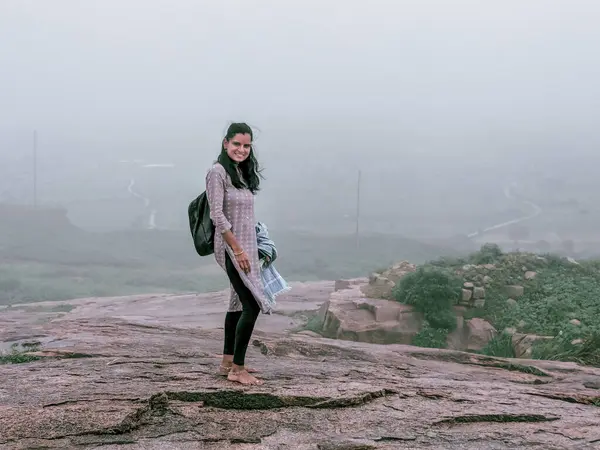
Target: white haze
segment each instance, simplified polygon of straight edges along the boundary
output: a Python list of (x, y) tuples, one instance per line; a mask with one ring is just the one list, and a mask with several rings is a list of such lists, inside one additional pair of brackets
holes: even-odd
[[(455, 0), (372, 1), (162, 0), (0, 0), (0, 6), (0, 192), (6, 201), (31, 202), (31, 145), (33, 129), (38, 130), (40, 201), (67, 205), (75, 222), (89, 227), (84, 206), (107, 198), (124, 199), (132, 176), (164, 215), (181, 215), (167, 226), (185, 226), (185, 205), (202, 187), (205, 171), (216, 156), (224, 130), (230, 121), (245, 121), (258, 128), (257, 149), (267, 177), (259, 203), (260, 217), (276, 226), (353, 231), (357, 170), (362, 169), (362, 228), (416, 235), (448, 235), (493, 225), (496, 212), (509, 208), (502, 188), (534, 172), (540, 176), (565, 177), (575, 187), (592, 179), (600, 157), (600, 132), (596, 123), (600, 114), (600, 2), (593, 0)], [(175, 168), (153, 168), (151, 173), (118, 161), (140, 159), (145, 164), (175, 164)], [(105, 202), (107, 227), (121, 223)]]

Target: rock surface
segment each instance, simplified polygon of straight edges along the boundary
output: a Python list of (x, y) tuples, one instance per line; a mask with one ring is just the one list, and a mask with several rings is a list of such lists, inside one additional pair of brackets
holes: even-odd
[[(222, 331), (204, 326), (222, 321), (225, 293), (195, 296), (141, 296), (41, 304), (0, 310), (0, 342), (41, 341), (40, 361), (0, 366), (0, 448), (10, 450), (40, 449), (169, 450), (206, 449), (210, 450), (427, 449), (594, 449), (600, 445), (599, 370), (568, 363), (498, 359), (458, 352), (397, 345), (376, 345), (287, 334), (278, 314), (260, 318), (260, 328), (280, 331), (256, 332), (249, 353), (249, 363), (260, 370), (266, 385), (259, 387), (239, 387), (216, 375), (222, 343)], [(309, 293), (327, 298), (335, 286), (331, 283), (315, 288), (305, 285), (279, 301), (281, 310), (291, 315), (315, 307), (311, 299), (301, 299)]]
[(467, 336), (466, 341), (468, 350), (479, 351), (483, 349), (496, 335), (497, 333), (494, 327), (488, 322), (480, 318), (472, 318), (466, 322), (466, 330)]
[(402, 261), (379, 273), (374, 273), (370, 278), (368, 284), (363, 285), (361, 289), (366, 297), (379, 299), (391, 299), (393, 290), (399, 280), (408, 273), (416, 271), (416, 265), (408, 262), (409, 261)]
[[(380, 344), (411, 344), (416, 335), (423, 329), (424, 317), (411, 306), (391, 300), (369, 298), (364, 295), (370, 285), (364, 279), (356, 279), (346, 283), (336, 282), (336, 290), (320, 308), (317, 323), (321, 325), (318, 330), (324, 337), (360, 342)], [(457, 320), (457, 329), (449, 334), (447, 341), (448, 347), (455, 350), (481, 350), (497, 333), (489, 323), (481, 319), (473, 319), (466, 325), (463, 317), (467, 308), (460, 304), (454, 307)], [(477, 295), (484, 295), (484, 289), (482, 288)], [(482, 300), (477, 298), (475, 305)]]
[(420, 331), (423, 321), (422, 315), (414, 311), (412, 307), (388, 300), (366, 298), (362, 289), (365, 284), (354, 284), (345, 289), (332, 293), (327, 302), (324, 303), (319, 311), (319, 321), (322, 325), (321, 331), (324, 336), (339, 339), (362, 342), (383, 344), (396, 343), (409, 344), (414, 336)]

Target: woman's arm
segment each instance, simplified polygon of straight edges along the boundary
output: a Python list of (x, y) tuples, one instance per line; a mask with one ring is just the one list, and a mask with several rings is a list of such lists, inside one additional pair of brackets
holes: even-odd
[(249, 273), (250, 267), (250, 262), (231, 230), (232, 226), (226, 217), (223, 211), (223, 206), (225, 194), (225, 184), (226, 180), (224, 170), (214, 166), (209, 172), (206, 178), (206, 190), (210, 213), (210, 217), (215, 227), (215, 231), (222, 234), (225, 241), (233, 251), (234, 255), (242, 270)]

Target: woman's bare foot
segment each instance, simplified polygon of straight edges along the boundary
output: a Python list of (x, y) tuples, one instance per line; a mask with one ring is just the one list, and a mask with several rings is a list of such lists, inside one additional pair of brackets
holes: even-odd
[[(227, 376), (231, 370), (234, 363), (230, 362), (222, 362), (219, 368), (219, 375), (223, 376)], [(245, 370), (249, 373), (258, 373), (258, 370), (249, 367), (245, 367)]]
[(237, 382), (244, 385), (262, 385), (263, 381), (258, 379), (249, 373), (247, 369), (235, 370), (231, 369), (227, 376), (228, 381)]

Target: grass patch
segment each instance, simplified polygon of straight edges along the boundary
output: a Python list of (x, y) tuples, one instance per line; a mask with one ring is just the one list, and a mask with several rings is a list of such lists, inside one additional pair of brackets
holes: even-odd
[(505, 333), (499, 333), (482, 349), (481, 353), (485, 355), (490, 356), (508, 358), (515, 358), (515, 351), (512, 342), (512, 335)]
[(444, 328), (436, 329), (431, 327), (428, 322), (425, 322), (423, 327), (421, 331), (414, 336), (412, 341), (412, 345), (428, 348), (447, 348), (447, 337), (450, 331)]
[(314, 315), (308, 319), (307, 323), (304, 325), (303, 329), (307, 331), (316, 332), (314, 333), (322, 334), (323, 330), (323, 322), (321, 318), (320, 318), (318, 314)]
[(572, 336), (562, 334), (549, 341), (540, 343), (534, 347), (532, 357), (536, 359), (568, 361), (575, 362), (579, 364), (600, 367), (600, 332), (595, 331), (591, 334), (581, 339), (581, 343), (573, 343)]
[(34, 352), (40, 349), (39, 344), (23, 344), (23, 349), (19, 349), (17, 344), (13, 344), (10, 351), (0, 353), (0, 364), (19, 364), (31, 362), (36, 361), (42, 358), (36, 355), (31, 355), (27, 352)]

